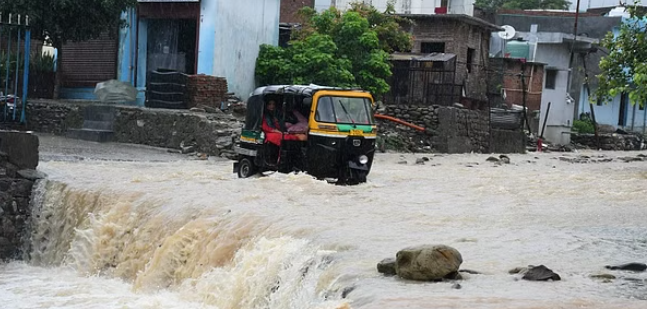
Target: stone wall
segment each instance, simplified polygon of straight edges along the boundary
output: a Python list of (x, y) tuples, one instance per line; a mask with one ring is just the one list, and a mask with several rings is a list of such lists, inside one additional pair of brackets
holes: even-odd
[(212, 114), (186, 111), (177, 111), (157, 109), (145, 109), (133, 107), (119, 107), (117, 111), (114, 129), (115, 133), (115, 142), (147, 145), (168, 148), (179, 148), (183, 145), (195, 146), (196, 151), (213, 155), (218, 155), (229, 152), (233, 145), (233, 141), (240, 136), (242, 123), (231, 116), (221, 113)]
[[(645, 149), (645, 141), (640, 135), (608, 133), (599, 134), (600, 143), (599, 144), (599, 148), (603, 150), (638, 150)], [(581, 147), (583, 146), (594, 149), (598, 149), (598, 145), (597, 139), (594, 134), (571, 134), (571, 143)]]
[(38, 163), (38, 148), (39, 144), (37, 136), (25, 132), (0, 131), (0, 260), (18, 258), (27, 223), (31, 212), (29, 207), (32, 188), (35, 180), (40, 177), (35, 170)]
[(397, 149), (418, 152), (435, 152), (452, 153), (477, 152), (488, 152), (490, 144), (489, 121), (489, 116), (486, 111), (472, 110), (452, 107), (403, 105), (388, 105), (382, 113), (424, 128), (426, 130), (422, 131), (388, 120), (378, 120), (378, 132), (387, 145)]
[[(233, 140), (239, 136), (242, 123), (238, 118), (215, 109), (214, 113), (196, 112), (185, 110), (152, 109), (119, 105), (113, 105), (116, 111), (114, 127), (114, 142), (138, 144), (160, 147), (178, 149), (183, 145), (191, 145), (196, 151), (214, 155), (230, 153), (233, 144)], [(78, 129), (82, 127), (84, 111), (89, 104), (98, 104), (94, 102), (83, 102), (40, 100), (32, 100), (28, 106), (27, 115), (28, 130), (59, 135), (64, 135), (68, 129), (73, 128)]]

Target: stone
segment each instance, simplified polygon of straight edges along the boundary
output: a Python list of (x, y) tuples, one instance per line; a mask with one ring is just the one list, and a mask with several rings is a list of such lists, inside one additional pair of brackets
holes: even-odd
[(418, 165), (423, 165), (425, 164), (425, 160), (421, 158), (417, 158), (415, 164)]
[[(6, 153), (8, 162), (13, 165), (11, 169), (16, 171), (22, 169), (34, 169), (38, 166), (39, 154), (39, 141), (37, 136), (29, 132), (5, 131), (0, 131), (0, 151)], [(8, 165), (6, 169), (10, 169)]]
[(497, 162), (501, 161), (497, 158), (493, 156), (491, 156), (487, 158), (486, 161), (491, 162)]
[(385, 258), (377, 264), (377, 268), (378, 272), (388, 276), (393, 276), (397, 274), (396, 271), (395, 267), (396, 263), (396, 259), (394, 258)]
[(532, 281), (546, 281), (550, 280), (557, 281), (561, 280), (561, 277), (556, 273), (555, 273), (550, 269), (543, 265), (537, 266), (530, 266), (526, 272), (523, 275), (522, 279)]
[(605, 268), (611, 270), (626, 270), (640, 272), (644, 271), (647, 269), (647, 265), (643, 263), (639, 263), (634, 262), (612, 266), (610, 265), (606, 265)]
[(616, 279), (616, 277), (614, 275), (610, 274), (595, 274), (597, 275), (592, 275), (589, 277), (596, 279)]
[(451, 286), (453, 290), (454, 289), (460, 289), (463, 287), (458, 283), (456, 283)]
[(34, 181), (47, 178), (47, 174), (44, 173), (36, 170), (30, 169), (23, 169), (25, 170), (20, 170), (17, 172), (18, 176), (31, 181)]
[(33, 182), (29, 180), (23, 179), (16, 179), (13, 183), (10, 189), (10, 193), (11, 191), (15, 196), (20, 197), (27, 197), (31, 196), (31, 191), (33, 186)]
[(510, 158), (508, 156), (504, 155), (500, 155), (499, 157), (501, 162), (505, 164), (510, 164)]
[(398, 161), (397, 164), (403, 165), (407, 165), (408, 164), (406, 160), (400, 160), (402, 161)]
[(436, 281), (441, 280), (451, 273), (458, 271), (461, 264), (463, 262), (461, 254), (454, 248), (444, 245), (422, 245), (418, 246), (410, 247), (400, 250), (396, 255), (396, 272), (398, 276), (404, 279), (408, 279), (426, 281)]

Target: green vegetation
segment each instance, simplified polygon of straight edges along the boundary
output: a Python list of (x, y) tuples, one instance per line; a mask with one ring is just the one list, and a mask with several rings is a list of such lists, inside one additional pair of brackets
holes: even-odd
[(614, 37), (613, 33), (609, 32), (600, 45), (609, 51), (607, 56), (602, 58), (600, 65), (600, 69), (601, 73), (597, 76), (599, 81), (595, 96), (591, 96), (591, 100), (595, 100), (599, 99), (607, 102), (611, 100), (616, 96), (623, 93), (628, 94), (629, 98), (632, 103), (640, 102), (643, 106), (647, 98), (647, 20), (643, 12), (638, 11), (636, 6), (628, 9), (632, 18), (625, 21), (621, 26), (618, 36)]
[(394, 11), (392, 5), (383, 14), (367, 4), (355, 3), (351, 9), (343, 13), (334, 8), (318, 13), (309, 7), (300, 11), (305, 21), (302, 29), (294, 33), (288, 48), (266, 45), (262, 45), (256, 63), (256, 76), (260, 84), (317, 84), (342, 87), (359, 87), (369, 91), (375, 96), (386, 93), (389, 89), (386, 79), (391, 75), (391, 67), (388, 60), (390, 52), (410, 49), (412, 40), (409, 34), (400, 29), (399, 24), (406, 21), (392, 14)]

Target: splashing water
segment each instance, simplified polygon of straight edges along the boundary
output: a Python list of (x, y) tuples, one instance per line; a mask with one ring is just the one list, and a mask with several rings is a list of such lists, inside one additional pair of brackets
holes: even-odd
[[(333, 186), (304, 175), (277, 175), (236, 180), (229, 162), (169, 161), (165, 162), (65, 161), (42, 162), (41, 167), (51, 177), (35, 185), (31, 234), (27, 249), (27, 261), (0, 265), (0, 297), (8, 308), (407, 308), (600, 308), (643, 308), (646, 293), (644, 273), (613, 273), (619, 278), (607, 283), (589, 276), (605, 272), (603, 265), (642, 260), (647, 254), (647, 214), (644, 210), (647, 164), (642, 162), (577, 165), (553, 159), (550, 154), (540, 154), (536, 159), (531, 156), (510, 156), (515, 164), (496, 166), (485, 162), (486, 155), (460, 155), (435, 157), (426, 165), (397, 165), (400, 160), (416, 161), (412, 156), (380, 155), (367, 184), (351, 187)], [(467, 275), (460, 290), (450, 288), (453, 282), (429, 283), (409, 282), (376, 274), (375, 263), (407, 246), (424, 243), (443, 243), (457, 248), (463, 254), (464, 268), (479, 270), (482, 275)], [(519, 282), (506, 270), (531, 264), (544, 264), (562, 275), (561, 282)]]

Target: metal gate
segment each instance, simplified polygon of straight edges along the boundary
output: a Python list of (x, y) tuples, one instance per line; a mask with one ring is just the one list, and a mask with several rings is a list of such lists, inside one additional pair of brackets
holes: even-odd
[(0, 122), (15, 122), (26, 123), (26, 117), (25, 112), (27, 101), (29, 71), (31, 34), (29, 24), (29, 17), (18, 14), (10, 14), (6, 15), (0, 14)]

